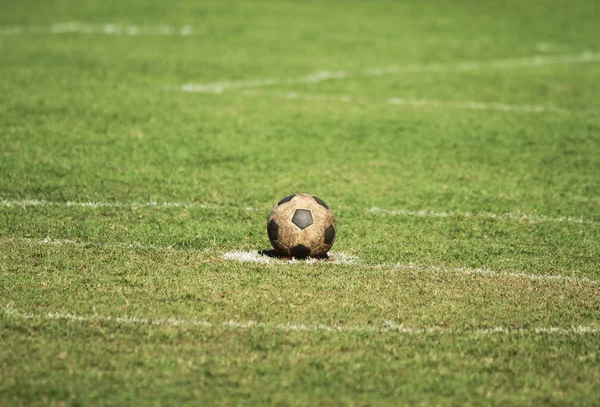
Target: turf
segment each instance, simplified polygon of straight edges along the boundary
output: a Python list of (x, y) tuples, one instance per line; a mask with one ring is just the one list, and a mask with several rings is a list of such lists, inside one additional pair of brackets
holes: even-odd
[[(409, 2), (267, 1), (249, 2), (57, 1), (0, 2), (0, 257), (0, 405), (329, 404), (335, 405), (462, 404), (595, 405), (600, 389), (600, 60), (599, 3), (594, 1)], [(310, 192), (326, 200), (337, 217), (338, 235), (331, 257), (353, 256), (349, 265), (335, 262), (264, 264), (224, 260), (224, 252), (268, 250), (265, 220), (271, 205), (293, 192)], [(182, 84), (227, 84), (221, 94), (182, 91)], [(341, 78), (309, 82), (301, 78), (316, 73), (344, 73)], [(144, 35), (121, 35), (134, 27)], [(58, 32), (56, 24), (68, 24), (68, 32)]]

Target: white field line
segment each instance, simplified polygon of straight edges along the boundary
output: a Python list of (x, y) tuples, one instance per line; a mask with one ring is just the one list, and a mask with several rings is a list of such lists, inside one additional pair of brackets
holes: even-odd
[(366, 208), (366, 212), (378, 214), (397, 216), (422, 217), (445, 218), (485, 218), (499, 220), (532, 221), (535, 222), (561, 222), (581, 224), (594, 224), (598, 222), (578, 217), (567, 216), (563, 217), (551, 217), (540, 215), (534, 215), (522, 213), (501, 213), (479, 212), (451, 211), (439, 211), (439, 212), (428, 210), (407, 210), (403, 209), (397, 210), (387, 210), (376, 207)]
[(316, 83), (326, 81), (365, 77), (375, 77), (405, 73), (442, 72), (464, 72), (482, 70), (491, 70), (550, 65), (557, 64), (568, 64), (600, 62), (600, 53), (587, 51), (582, 53), (547, 56), (536, 56), (490, 60), (469, 61), (449, 63), (418, 64), (399, 66), (377, 67), (367, 69), (354, 73), (346, 71), (320, 71), (310, 74), (292, 78), (265, 78), (250, 80), (242, 80), (234, 81), (228, 80), (206, 83), (189, 83), (181, 86), (181, 91), (219, 94), (230, 89), (239, 89), (256, 88), (280, 85), (291, 85)]
[(186, 250), (193, 250), (191, 249), (178, 249), (169, 245), (161, 245), (145, 244), (136, 242), (126, 243), (108, 243), (102, 242), (98, 243), (90, 242), (85, 242), (69, 239), (55, 239), (47, 237), (43, 239), (23, 238), (0, 238), (0, 242), (13, 242), (17, 241), (25, 243), (38, 245), (59, 246), (87, 247), (112, 248), (139, 250), (171, 251)]
[[(154, 208), (196, 208), (216, 210), (225, 209), (235, 209), (247, 211), (267, 211), (271, 208), (243, 207), (236, 208), (227, 206), (213, 205), (191, 202), (172, 202), (164, 201), (130, 202), (76, 201), (57, 202), (31, 199), (23, 200), (0, 200), (0, 207), (57, 207), (108, 208), (141, 208), (145, 207)], [(386, 215), (443, 218), (459, 217), (468, 218), (484, 218), (513, 221), (526, 220), (537, 222), (560, 222), (584, 224), (597, 224), (597, 221), (574, 216), (554, 217), (521, 213), (501, 213), (454, 211), (412, 210), (401, 209), (395, 210), (388, 210), (375, 207), (364, 209), (370, 213)]]
[[(411, 99), (395, 97), (386, 98), (384, 102), (393, 105), (417, 107), (434, 107), (451, 108), (473, 110), (488, 110), (509, 112), (532, 113), (552, 113), (571, 114), (594, 115), (600, 115), (600, 110), (573, 110), (541, 105), (518, 105), (492, 102), (464, 101), (443, 101), (427, 99)], [(346, 95), (323, 95), (301, 94), (294, 92), (281, 94), (279, 98), (287, 100), (326, 101), (334, 101), (338, 102), (370, 104), (375, 100), (364, 97), (358, 97)], [(250, 96), (264, 95), (255, 91), (245, 90), (243, 95)]]
[[(183, 202), (152, 201), (142, 202), (114, 202), (92, 201), (77, 201), (55, 202), (43, 200), (29, 199), (24, 200), (0, 200), (0, 206), (9, 207), (33, 207), (37, 206), (44, 207), (54, 206), (63, 207), (105, 208), (126, 208), (149, 207), (176, 208), (188, 208), (217, 209), (224, 208), (223, 206), (211, 205), (194, 202), (183, 203)], [(246, 207), (241, 209), (248, 211), (257, 210), (254, 208)]]
[(549, 53), (564, 52), (568, 50), (569, 46), (565, 44), (552, 43), (548, 42), (540, 41), (535, 44), (535, 47), (536, 51)]
[(166, 25), (149, 26), (139, 25), (99, 24), (92, 24), (76, 22), (70, 22), (48, 25), (24, 25), (0, 26), (0, 35), (34, 35), (65, 34), (72, 33), (94, 35), (129, 36), (188, 36), (193, 34), (193, 28), (189, 25), (178, 27)]
[[(205, 30), (198, 30), (189, 25), (180, 26), (160, 25), (145, 25), (109, 23), (99, 24), (72, 21), (40, 25), (26, 25), (22, 24), (0, 25), (0, 35), (39, 35), (72, 33), (106, 35), (126, 35), (130, 36), (145, 35), (178, 35), (183, 36), (205, 34)], [(392, 38), (394, 43), (415, 46), (414, 40), (406, 38), (406, 35), (394, 34), (365, 33), (361, 32), (355, 33), (341, 32), (319, 32), (319, 41), (327, 41), (334, 40), (354, 43), (358, 41), (371, 42), (373, 38)], [(436, 45), (456, 49), (466, 49), (493, 45), (495, 38), (483, 37), (473, 40), (450, 39), (446, 37), (428, 37), (419, 39), (419, 44)], [(552, 43), (544, 41), (540, 41), (534, 44), (535, 50), (541, 52), (565, 52), (570, 47), (565, 44)], [(273, 31), (250, 31), (243, 34), (249, 36), (265, 39), (281, 40), (281, 33)], [(293, 34), (297, 37), (304, 33), (286, 33)]]
[(254, 321), (237, 321), (231, 320), (214, 322), (203, 320), (190, 320), (171, 318), (158, 319), (146, 317), (87, 315), (79, 315), (71, 313), (52, 312), (48, 313), (27, 313), (16, 310), (11, 304), (7, 306), (0, 306), (0, 312), (6, 316), (28, 320), (50, 320), (69, 321), (81, 323), (92, 322), (100, 322), (113, 323), (119, 325), (143, 325), (181, 327), (217, 328), (221, 327), (233, 329), (262, 329), (282, 331), (303, 332), (363, 333), (391, 333), (409, 335), (444, 334), (453, 335), (472, 335), (477, 336), (533, 334), (552, 336), (595, 335), (600, 333), (600, 329), (595, 326), (574, 325), (567, 327), (548, 327), (514, 328), (499, 326), (488, 328), (473, 328), (463, 329), (442, 327), (438, 326), (422, 327), (405, 326), (391, 321), (387, 321), (380, 325), (362, 325), (354, 326), (293, 323), (274, 323)]
[(287, 261), (259, 254), (254, 252), (235, 251), (233, 252), (227, 252), (222, 255), (222, 259), (233, 261), (280, 265), (284, 265), (298, 263), (312, 264), (317, 263), (321, 264), (326, 263), (352, 265), (359, 267), (379, 269), (391, 269), (422, 272), (431, 272), (439, 274), (450, 273), (469, 275), (492, 277), (505, 277), (522, 279), (526, 279), (534, 281), (558, 281), (573, 283), (578, 283), (590, 285), (600, 285), (600, 281), (593, 280), (586, 277), (581, 277), (558, 275), (548, 275), (519, 272), (499, 271), (483, 268), (446, 267), (426, 265), (417, 265), (412, 263), (404, 264), (373, 264), (363, 263), (355, 256), (346, 254), (342, 252), (338, 253), (330, 253), (331, 261), (324, 262), (312, 259)]
[[(285, 266), (299, 264), (310, 265), (314, 264), (337, 265), (346, 265), (358, 267), (378, 269), (390, 269), (425, 272), (441, 273), (452, 273), (491, 277), (506, 277), (524, 279), (535, 281), (552, 281), (584, 284), (598, 286), (600, 282), (586, 277), (535, 274), (520, 272), (498, 271), (485, 268), (443, 267), (431, 265), (416, 265), (412, 263), (404, 264), (370, 264), (361, 262), (357, 256), (347, 254), (343, 252), (329, 252), (330, 259), (326, 260), (307, 259), (301, 260), (297, 259), (285, 260), (261, 254), (254, 251), (233, 251), (223, 253), (221, 258), (228, 261), (245, 262)], [(48, 237), (43, 239), (23, 238), (0, 238), (0, 242), (22, 242), (27, 244), (57, 246), (89, 247), (165, 251), (186, 251), (207, 254), (211, 253), (209, 249), (200, 250), (188, 248), (178, 248), (173, 246), (145, 244), (136, 242), (128, 243), (102, 243), (84, 242), (67, 239), (53, 239)]]
[(551, 106), (535, 105), (518, 105), (502, 103), (490, 103), (474, 101), (459, 101), (455, 102), (431, 100), (422, 100), (395, 98), (390, 98), (386, 101), (390, 104), (397, 105), (436, 107), (447, 107), (459, 109), (478, 110), (490, 110), (510, 112), (533, 113), (550, 113), (573, 114), (595, 115), (600, 114), (600, 110), (573, 110), (560, 108)]
[(374, 267), (383, 269), (392, 268), (402, 270), (424, 272), (449, 273), (454, 273), (468, 275), (475, 275), (493, 277), (506, 277), (524, 279), (528, 279), (534, 281), (562, 281), (572, 283), (579, 283), (591, 285), (600, 285), (600, 281), (593, 280), (586, 277), (581, 277), (558, 275), (542, 275), (520, 272), (509, 272), (492, 270), (487, 268), (446, 267), (417, 265), (408, 262), (408, 264), (380, 265)]

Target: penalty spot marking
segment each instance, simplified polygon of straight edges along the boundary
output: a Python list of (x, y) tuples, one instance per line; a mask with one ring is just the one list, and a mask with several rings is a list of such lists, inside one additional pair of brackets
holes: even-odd
[(256, 88), (280, 85), (293, 85), (317, 83), (327, 81), (366, 77), (375, 77), (405, 73), (444, 72), (465, 72), (481, 70), (509, 69), (523, 67), (529, 67), (560, 64), (591, 63), (600, 61), (600, 54), (587, 51), (582, 53), (557, 55), (536, 56), (490, 60), (469, 61), (445, 63), (421, 64), (369, 68), (358, 72), (338, 71), (319, 71), (314, 73), (292, 78), (265, 78), (250, 80), (227, 80), (205, 83), (190, 83), (181, 85), (181, 90), (185, 92), (194, 92), (219, 94), (231, 89), (239, 89)]
[(329, 259), (317, 259), (313, 258), (299, 259), (294, 258), (289, 260), (273, 257), (252, 251), (231, 251), (223, 254), (222, 259), (241, 262), (250, 262), (264, 264), (276, 264), (280, 265), (293, 264), (341, 264), (354, 265), (358, 264), (358, 258), (355, 256), (347, 254), (343, 252), (329, 252)]
[(52, 312), (44, 313), (32, 313), (22, 312), (10, 306), (0, 306), (0, 311), (4, 316), (28, 320), (44, 320), (67, 321), (80, 323), (97, 322), (111, 323), (119, 325), (140, 325), (205, 328), (224, 328), (244, 330), (255, 329), (261, 329), (281, 331), (304, 332), (359, 333), (387, 333), (409, 335), (443, 334), (448, 335), (472, 335), (478, 337), (497, 335), (516, 335), (531, 334), (551, 336), (596, 335), (600, 333), (600, 329), (595, 326), (574, 325), (567, 327), (549, 327), (511, 328), (503, 326), (496, 326), (488, 328), (479, 328), (475, 327), (464, 329), (437, 326), (421, 327), (405, 326), (392, 321), (387, 321), (379, 325), (334, 325), (291, 323), (272, 323), (268, 322), (227, 320), (223, 321), (189, 320), (169, 317), (163, 319), (146, 317), (87, 315), (79, 315), (71, 313)]
[[(267, 211), (271, 208), (237, 207), (222, 205), (213, 205), (194, 202), (175, 202), (161, 201), (133, 202), (73, 201), (59, 202), (31, 199), (24, 200), (0, 200), (0, 207), (64, 207), (68, 208), (77, 207), (94, 209), (95, 208), (141, 208), (145, 207), (152, 208), (195, 208), (215, 210), (231, 209), (249, 211)], [(508, 221), (515, 221), (526, 220), (538, 222), (560, 222), (584, 224), (597, 224), (597, 221), (585, 219), (581, 217), (572, 216), (554, 217), (521, 213), (501, 213), (454, 211), (435, 211), (426, 209), (418, 210), (408, 210), (404, 209), (392, 210), (387, 210), (376, 207), (366, 208), (365, 211), (373, 214), (403, 216), (445, 218), (457, 217), (470, 218), (485, 218)]]

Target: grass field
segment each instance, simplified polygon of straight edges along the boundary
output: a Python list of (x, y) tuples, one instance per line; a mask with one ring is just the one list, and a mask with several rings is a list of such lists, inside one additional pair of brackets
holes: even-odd
[[(0, 9), (0, 405), (463, 405), (598, 405), (600, 399), (600, 4), (597, 0), (455, 1), (127, 1), (1, 0)], [(257, 255), (270, 247), (265, 228), (268, 211), (282, 196), (306, 191), (325, 199), (337, 217), (338, 236), (329, 261), (282, 261)]]

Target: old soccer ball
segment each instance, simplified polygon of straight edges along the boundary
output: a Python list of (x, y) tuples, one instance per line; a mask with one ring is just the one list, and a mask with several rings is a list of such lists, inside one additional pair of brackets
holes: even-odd
[(269, 239), (275, 251), (284, 256), (291, 256), (299, 258), (312, 257), (324, 257), (335, 241), (336, 231), (334, 216), (326, 203), (318, 197), (307, 194), (296, 194), (285, 197), (271, 210), (267, 223), (267, 230)]

